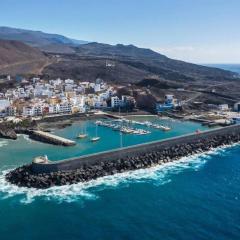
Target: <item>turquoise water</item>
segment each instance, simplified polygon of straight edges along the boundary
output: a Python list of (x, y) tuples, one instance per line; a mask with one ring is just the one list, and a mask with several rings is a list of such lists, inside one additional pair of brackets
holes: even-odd
[[(0, 144), (7, 144), (7, 147), (1, 148), (1, 156), (4, 164), (10, 165), (14, 165), (25, 162), (31, 162), (34, 157), (47, 154), (49, 158), (54, 161), (77, 156), (119, 148), (121, 145), (120, 136), (119, 132), (114, 131), (108, 128), (102, 127), (99, 126), (97, 130), (98, 136), (102, 138), (100, 141), (93, 143), (90, 141), (90, 137), (96, 137), (96, 128), (95, 121), (83, 121), (75, 123), (70, 127), (64, 129), (52, 131), (56, 134), (76, 141), (77, 145), (72, 147), (63, 147), (50, 145), (29, 140), (26, 136), (20, 136), (17, 141), (3, 140)], [(154, 117), (146, 118), (140, 118), (137, 120), (142, 121), (147, 119), (152, 121), (172, 127), (172, 130), (168, 132), (164, 132), (160, 130), (140, 126), (140, 128), (151, 130), (151, 134), (147, 135), (123, 135), (122, 140), (123, 147), (166, 138), (180, 135), (193, 132), (198, 129), (205, 130), (206, 128), (197, 123), (189, 122), (183, 122), (172, 120), (160, 120)], [(86, 129), (89, 136), (89, 138), (79, 140), (75, 138)], [(13, 153), (10, 159), (9, 158), (9, 153)]]
[[(93, 144), (85, 140), (79, 140), (78, 145), (70, 148), (58, 147), (34, 142), (22, 137), (15, 143), (8, 140), (0, 140), (0, 167), (1, 171), (0, 178), (0, 233), (1, 239), (29, 239), (33, 240), (48, 239), (133, 239), (162, 239), (166, 240), (175, 239), (215, 239), (219, 240), (224, 239), (240, 239), (240, 149), (238, 145), (228, 148), (215, 150), (208, 154), (195, 156), (183, 159), (179, 162), (144, 170), (140, 170), (106, 177), (87, 183), (81, 183), (69, 186), (57, 187), (46, 190), (38, 190), (15, 187), (5, 182), (3, 174), (11, 168), (30, 161), (33, 156), (37, 155), (43, 151), (48, 153), (53, 159), (60, 159), (97, 151), (105, 150), (109, 147), (118, 147), (119, 143), (116, 133), (109, 132), (99, 127), (99, 134), (102, 138), (100, 142)], [(200, 127), (197, 123), (177, 122), (168, 122), (173, 128), (172, 132), (164, 133), (158, 130), (150, 136), (144, 136), (140, 139), (133, 136), (124, 136), (124, 145), (163, 138), (167, 135), (175, 136), (180, 134), (194, 131)], [(76, 123), (71, 128), (55, 131), (60, 135), (74, 138), (79, 129), (81, 123)], [(89, 133), (94, 135), (95, 128), (92, 122), (86, 122)]]

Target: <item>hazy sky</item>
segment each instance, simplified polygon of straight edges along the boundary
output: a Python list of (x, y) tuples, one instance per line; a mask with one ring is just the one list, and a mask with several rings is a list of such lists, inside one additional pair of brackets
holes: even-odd
[(133, 44), (142, 47), (151, 48), (173, 58), (199, 63), (240, 63), (240, 33), (239, 29), (240, 21), (240, 0), (38, 0), (0, 0), (0, 25), (46, 31), (46, 32), (63, 34), (70, 37), (78, 39), (114, 44), (120, 43), (127, 44)]

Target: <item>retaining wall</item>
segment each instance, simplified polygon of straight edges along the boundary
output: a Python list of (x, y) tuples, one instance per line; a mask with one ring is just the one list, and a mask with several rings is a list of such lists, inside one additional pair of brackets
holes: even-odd
[(79, 168), (84, 165), (90, 165), (94, 164), (98, 162), (115, 161), (120, 158), (130, 157), (134, 156), (138, 156), (145, 153), (148, 153), (155, 150), (155, 151), (162, 150), (166, 148), (173, 147), (180, 144), (191, 143), (195, 143), (202, 139), (207, 139), (215, 136), (229, 134), (240, 133), (240, 125), (235, 125), (227, 127), (214, 129), (213, 130), (205, 131), (199, 134), (195, 133), (177, 137), (172, 138), (164, 140), (147, 143), (110, 151), (95, 154), (87, 155), (76, 158), (69, 159), (61, 161), (52, 162), (46, 163), (32, 163), (32, 171), (35, 173), (46, 173), (60, 171), (74, 170)]

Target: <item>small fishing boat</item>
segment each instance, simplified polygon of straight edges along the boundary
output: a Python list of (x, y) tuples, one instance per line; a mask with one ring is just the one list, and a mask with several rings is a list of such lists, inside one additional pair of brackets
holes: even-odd
[(88, 135), (86, 130), (86, 126), (85, 125), (83, 130), (83, 127), (81, 132), (77, 137), (77, 139), (83, 139), (87, 137)]
[(164, 126), (162, 128), (163, 131), (170, 131), (172, 129), (170, 127)]
[(100, 125), (104, 124), (103, 123), (103, 122), (99, 120), (95, 122), (95, 124)]
[(80, 134), (76, 137), (79, 139), (83, 139), (87, 137), (87, 134)]
[(117, 125), (113, 127), (113, 131), (119, 131), (121, 127)]
[(100, 140), (100, 137), (93, 137), (92, 139), (91, 137), (91, 142), (95, 142)]

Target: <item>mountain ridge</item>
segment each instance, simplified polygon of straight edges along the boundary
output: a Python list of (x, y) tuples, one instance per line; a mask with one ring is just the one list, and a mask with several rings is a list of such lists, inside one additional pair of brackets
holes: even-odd
[(79, 40), (72, 39), (59, 34), (46, 33), (41, 31), (30, 30), (15, 28), (8, 27), (4, 26), (0, 26), (0, 39), (21, 41), (33, 47), (37, 47), (43, 50), (48, 48), (51, 52), (50, 46), (54, 44), (60, 45), (58, 51), (61, 52), (61, 47), (72, 46), (76, 46), (82, 44), (88, 43), (87, 41)]
[[(69, 74), (69, 77), (80, 79), (88, 78), (93, 79), (101, 76), (109, 81), (113, 81), (117, 83), (126, 82), (136, 83), (141, 81), (145, 78), (154, 76), (167, 81), (171, 81), (188, 84), (201, 81), (222, 81), (234, 79), (234, 72), (226, 71), (220, 69), (203, 66), (169, 58), (162, 54), (146, 48), (139, 48), (131, 44), (127, 45), (119, 44), (113, 45), (95, 42), (85, 42), (81, 45), (81, 40), (74, 40), (58, 34), (50, 34), (39, 31), (21, 29), (5, 27), (0, 27), (0, 39), (4, 39), (8, 38), (20, 41), (32, 47), (37, 48), (47, 55), (48, 59), (58, 58), (58, 61), (54, 61), (43, 69), (43, 73), (50, 77), (68, 77), (65, 75)], [(116, 66), (110, 68), (105, 65), (108, 60), (116, 62)], [(31, 55), (33, 49), (28, 49)]]

